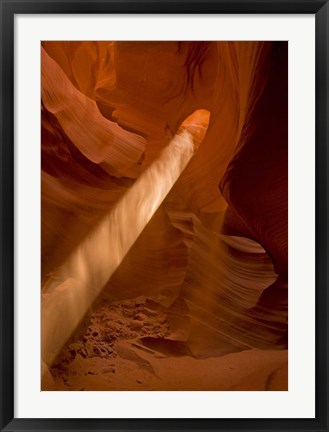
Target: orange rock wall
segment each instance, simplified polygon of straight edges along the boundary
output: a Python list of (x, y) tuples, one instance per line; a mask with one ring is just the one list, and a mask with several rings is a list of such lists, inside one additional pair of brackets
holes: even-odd
[[(167, 310), (172, 332), (164, 341), (148, 340), (147, 344), (180, 343), (194, 356), (205, 357), (253, 348), (283, 348), (287, 346), (287, 176), (288, 139), (287, 126), (287, 42), (42, 42), (42, 294), (47, 297), (50, 280), (56, 280), (59, 271), (90, 234), (161, 155), (184, 120), (196, 110), (205, 109), (210, 112), (210, 123), (204, 140), (156, 212), (102, 290), (99, 301), (125, 299), (146, 296)], [(117, 222), (129, 230), (135, 222), (138, 207)], [(92, 259), (98, 262), (105, 247), (100, 243), (92, 251)]]

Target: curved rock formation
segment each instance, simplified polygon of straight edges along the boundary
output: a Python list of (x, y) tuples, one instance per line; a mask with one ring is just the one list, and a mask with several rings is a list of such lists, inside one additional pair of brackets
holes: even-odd
[[(42, 388), (93, 389), (137, 389), (282, 389), (287, 388), (287, 250), (287, 42), (42, 42), (42, 52), (42, 344), (43, 360), (51, 369), (55, 384), (46, 370)], [(142, 369), (143, 384), (125, 380), (124, 374), (138, 375)], [(230, 378), (210, 379), (216, 365)], [(110, 381), (102, 382), (108, 368), (113, 368)], [(171, 367), (176, 381), (165, 375)], [(189, 370), (197, 371), (192, 385)], [(228, 372), (231, 361), (234, 366), (235, 376)], [(167, 387), (157, 381), (154, 376), (162, 377)], [(209, 367), (209, 376), (203, 373)]]

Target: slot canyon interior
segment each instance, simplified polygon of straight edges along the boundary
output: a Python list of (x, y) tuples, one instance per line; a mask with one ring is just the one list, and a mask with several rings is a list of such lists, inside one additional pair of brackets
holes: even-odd
[(123, 390), (146, 391), (172, 390), (259, 391), (288, 391), (288, 42), (173, 41), (43, 41), (41, 45), (41, 134), (42, 228), (41, 345), (41, 391), (110, 391)]

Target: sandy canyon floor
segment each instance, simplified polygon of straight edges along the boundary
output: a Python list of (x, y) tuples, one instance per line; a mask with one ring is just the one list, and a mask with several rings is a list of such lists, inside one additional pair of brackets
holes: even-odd
[(262, 350), (254, 349), (231, 353), (220, 357), (200, 358), (193, 357), (183, 344), (165, 339), (171, 334), (166, 312), (156, 303), (144, 297), (139, 298), (115, 302), (106, 302), (96, 306), (77, 335), (66, 345), (51, 370), (51, 376), (43, 380), (43, 390), (68, 390), (72, 391), (151, 390), (232, 390), (248, 391), (257, 390), (282, 391), (287, 390), (288, 350)]

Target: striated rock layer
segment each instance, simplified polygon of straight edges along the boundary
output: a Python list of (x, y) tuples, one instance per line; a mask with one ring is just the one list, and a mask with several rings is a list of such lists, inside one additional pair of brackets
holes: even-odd
[(288, 137), (287, 128), (287, 42), (106, 42), (43, 42), (41, 50), (42, 69), (42, 330), (43, 390), (287, 390), (288, 257), (287, 226)]

